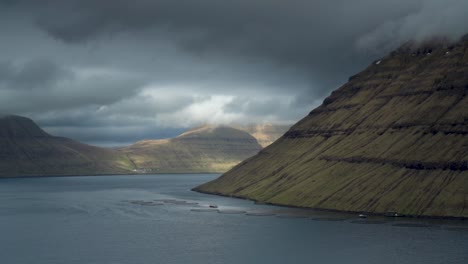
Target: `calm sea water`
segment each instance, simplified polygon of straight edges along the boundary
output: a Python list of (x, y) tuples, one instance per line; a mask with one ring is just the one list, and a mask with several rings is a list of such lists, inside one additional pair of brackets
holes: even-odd
[[(291, 209), (255, 204), (249, 201), (196, 193), (189, 191), (192, 187), (212, 179), (219, 175), (156, 175), (152, 176), (124, 176), (0, 179), (0, 263), (11, 264), (32, 263), (36, 264), (71, 263), (89, 264), (190, 263), (402, 263), (468, 263), (468, 224), (464, 221), (438, 221), (382, 218), (357, 219), (355, 215), (318, 212), (307, 210)], [(220, 212), (202, 210), (211, 204), (217, 204)], [(259, 216), (258, 213), (275, 214)]]

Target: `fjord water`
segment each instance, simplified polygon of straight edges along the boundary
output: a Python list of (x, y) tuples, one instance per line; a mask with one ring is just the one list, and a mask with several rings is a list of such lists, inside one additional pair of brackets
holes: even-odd
[[(138, 176), (22, 178), (0, 179), (0, 263), (25, 264), (29, 263), (40, 264), (67, 263), (71, 264), (152, 263), (423, 263), (468, 263), (468, 226), (466, 221), (444, 221), (378, 218), (366, 220), (358, 220), (355, 215), (308, 211), (255, 204), (249, 201), (190, 192), (190, 189), (219, 175), (188, 175), (158, 175)], [(222, 213), (192, 211), (211, 204), (217, 204)], [(275, 216), (249, 216), (233, 209), (250, 212), (266, 212), (278, 214)], [(305, 213), (309, 218), (296, 218), (291, 216)], [(140, 201), (154, 201), (145, 204)]]

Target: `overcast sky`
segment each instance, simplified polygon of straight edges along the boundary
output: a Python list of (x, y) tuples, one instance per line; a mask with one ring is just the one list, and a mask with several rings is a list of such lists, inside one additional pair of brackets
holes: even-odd
[(24, 0), (0, 0), (0, 113), (23, 115), (32, 118), (50, 133), (104, 146), (122, 145), (146, 138), (160, 138), (173, 136), (190, 127), (206, 123), (217, 123), (221, 124), (263, 122), (294, 123), (320, 104), (323, 98), (373, 61), (410, 39), (422, 40), (435, 36), (445, 36), (455, 40), (468, 32), (468, 0), (191, 0)]

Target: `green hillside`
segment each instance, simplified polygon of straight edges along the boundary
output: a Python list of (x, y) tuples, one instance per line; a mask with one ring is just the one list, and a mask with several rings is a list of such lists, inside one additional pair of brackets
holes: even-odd
[(114, 151), (84, 144), (65, 138), (52, 136), (48, 134), (40, 128), (30, 119), (24, 117), (8, 115), (0, 118), (0, 177), (24, 176), (83, 175), (114, 174), (120, 174), (132, 172), (133, 166), (127, 158), (123, 155)]
[(290, 125), (283, 125), (267, 123), (265, 124), (252, 124), (240, 126), (233, 126), (236, 128), (247, 132), (254, 137), (263, 148), (271, 144), (283, 135), (290, 127)]
[(435, 42), (418, 45), (407, 44), (374, 63), (360, 73), (350, 78), (349, 82), (335, 91), (317, 108), (291, 128), (284, 136), (252, 158), (246, 160), (216, 180), (195, 188), (197, 191), (241, 197), (276, 204), (336, 210), (381, 213), (393, 211), (409, 215), (468, 217), (468, 37), (454, 44)]
[(177, 137), (171, 139), (157, 140), (149, 140), (141, 141), (120, 150), (121, 152), (126, 154), (135, 165), (139, 172), (224, 172), (231, 168), (243, 160), (257, 153), (262, 149), (254, 137), (243, 131), (225, 126), (204, 126), (186, 132)]
[(139, 173), (182, 173), (205, 172), (225, 172), (243, 160), (258, 153), (261, 148), (256, 139), (246, 132), (226, 126), (203, 126), (186, 132), (175, 138), (160, 140), (147, 140), (138, 142), (130, 146), (119, 149), (109, 149), (83, 144), (70, 139), (52, 136), (45, 132), (31, 120), (24, 117), (10, 115), (0, 117), (0, 177), (31, 176), (126, 174)]

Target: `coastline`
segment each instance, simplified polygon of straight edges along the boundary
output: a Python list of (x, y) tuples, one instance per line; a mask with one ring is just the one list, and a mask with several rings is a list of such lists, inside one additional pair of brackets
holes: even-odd
[(111, 174), (89, 174), (85, 175), (73, 174), (67, 175), (69, 174), (61, 175), (32, 175), (10, 176), (0, 176), (0, 180), (5, 179), (31, 178), (46, 178), (67, 177), (92, 177), (101, 176), (105, 177), (120, 176), (124, 176), (128, 175), (131, 176), (135, 175), (148, 176), (153, 176), (169, 174), (173, 175), (192, 174), (221, 174), (224, 172), (160, 172), (156, 173), (133, 173)]
[[(385, 213), (372, 212), (360, 211), (348, 211), (332, 209), (320, 208), (307, 207), (290, 205), (271, 203), (253, 199), (240, 196), (228, 195), (221, 193), (204, 191), (199, 189), (196, 187), (191, 189), (192, 191), (205, 194), (214, 195), (233, 198), (251, 201), (259, 203), (287, 208), (305, 209), (326, 212), (344, 213), (351, 214), (364, 214), (370, 216), (376, 216), (389, 217), (384, 215)], [(407, 214), (395, 218), (423, 219), (446, 220), (458, 220), (467, 221), (468, 217), (446, 216), (416, 215)]]
[[(354, 214), (364, 214), (370, 216), (385, 216), (385, 213), (362, 211), (352, 211), (321, 208), (307, 207), (283, 204), (272, 203), (244, 197), (243, 196), (229, 195), (218, 192), (211, 192), (202, 190), (197, 187), (191, 188), (191, 191), (206, 194), (245, 200), (263, 204), (287, 208), (291, 208), (311, 210), (326, 212)], [(99, 174), (77, 175), (40, 175), (6, 176), (0, 176), (0, 181), (3, 179), (34, 178), (47, 178), (70, 177), (93, 177), (100, 176), (98, 177), (127, 176), (150, 176), (167, 175), (200, 174), (222, 174), (222, 172), (160, 172), (156, 173), (133, 173), (111, 174)], [(460, 220), (467, 221), (468, 217), (446, 216), (417, 215), (416, 215), (406, 214), (397, 218), (423, 219), (454, 220)]]

